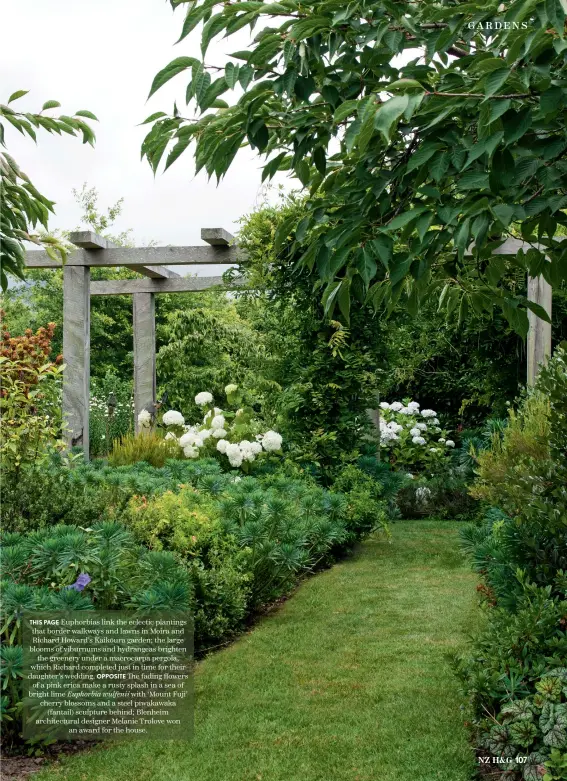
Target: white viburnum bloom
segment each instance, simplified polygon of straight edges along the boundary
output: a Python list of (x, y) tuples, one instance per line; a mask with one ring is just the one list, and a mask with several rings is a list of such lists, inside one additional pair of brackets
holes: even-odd
[(383, 410), (389, 410), (390, 408), (390, 404), (387, 402), (381, 402), (380, 404), (380, 408)]
[(423, 423), (416, 423), (416, 425), (415, 427), (421, 431), (427, 431), (427, 424)]
[(194, 459), (198, 457), (199, 453), (197, 448), (191, 445), (187, 445), (183, 450), (185, 457), (188, 458)]
[(267, 452), (280, 450), (283, 440), (282, 436), (278, 433), (272, 430), (269, 430), (263, 435), (262, 442), (263, 447)]
[(226, 452), (227, 447), (230, 443), (225, 439), (220, 439), (217, 443), (216, 448), (221, 454), (225, 454)]
[(453, 448), (455, 447), (455, 442), (452, 440), (448, 439), (445, 443), (446, 447)]
[(213, 397), (210, 392), (199, 392), (195, 397), (195, 403), (199, 406), (203, 406), (207, 404), (212, 403)]
[(211, 422), (211, 427), (213, 430), (218, 429), (223, 429), (225, 425), (225, 420), (224, 415), (220, 414), (214, 416)]
[(185, 424), (185, 420), (183, 416), (180, 412), (174, 410), (170, 410), (163, 414), (162, 422), (165, 426), (174, 425), (182, 426)]
[(172, 440), (177, 440), (177, 438), (174, 432), (168, 432), (165, 437), (166, 442), (167, 441)]
[(422, 417), (427, 418), (433, 418), (436, 416), (436, 412), (430, 409), (426, 409), (421, 411), (421, 413)]
[(412, 437), (420, 437), (421, 435), (421, 431), (419, 428), (415, 427), (413, 427), (409, 432)]
[(151, 424), (152, 417), (149, 411), (144, 409), (139, 413), (138, 418), (138, 423), (140, 427), (145, 428), (149, 428)]
[(420, 445), (425, 445), (426, 441), (423, 437), (419, 436), (416, 436), (412, 438), (412, 440), (413, 444)]
[(400, 411), (403, 407), (403, 404), (400, 402), (394, 402), (390, 404), (390, 408), (391, 410), (396, 412)]
[(444, 438), (439, 438), (438, 441), (439, 443), (444, 444), (446, 443), (446, 439)]
[(233, 393), (238, 389), (238, 385), (234, 384), (228, 384), (225, 388), (224, 390), (226, 395)]
[(214, 429), (212, 432), (212, 436), (217, 439), (220, 439), (227, 436), (227, 431), (223, 428), (217, 428), (219, 429)]

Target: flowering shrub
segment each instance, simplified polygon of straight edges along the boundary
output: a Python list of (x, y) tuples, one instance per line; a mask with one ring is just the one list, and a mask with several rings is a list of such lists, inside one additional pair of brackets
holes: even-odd
[(380, 403), (379, 427), (380, 431), (380, 446), (387, 452), (390, 463), (398, 468), (432, 469), (440, 465), (455, 446), (455, 442), (447, 437), (447, 432), (441, 426), (436, 412), (431, 409), (420, 410), (420, 403), (413, 401), (395, 401), (391, 403), (385, 402)]
[[(248, 465), (262, 455), (281, 453), (282, 439), (280, 434), (273, 430), (263, 431), (261, 423), (256, 417), (252, 407), (242, 407), (233, 412), (215, 407), (212, 393), (202, 392), (195, 395), (195, 403), (205, 411), (202, 423), (186, 426), (184, 416), (179, 411), (169, 410), (163, 414), (162, 423), (167, 429), (166, 440), (177, 440), (186, 458), (196, 459), (205, 456), (225, 456), (230, 466), (248, 471)], [(229, 404), (236, 407), (242, 402), (242, 395), (237, 385), (229, 384), (224, 388)]]

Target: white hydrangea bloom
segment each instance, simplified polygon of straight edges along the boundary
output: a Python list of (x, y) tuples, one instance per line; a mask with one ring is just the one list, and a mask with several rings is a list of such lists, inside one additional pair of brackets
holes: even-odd
[(226, 436), (227, 435), (227, 431), (223, 428), (217, 428), (219, 429), (214, 429), (212, 432), (212, 436), (215, 438), (220, 439)]
[(187, 445), (183, 450), (185, 457), (193, 459), (198, 457), (199, 453), (197, 448), (191, 445)]
[(420, 407), (419, 403), (414, 401), (410, 401), (407, 406), (412, 412), (414, 414), (418, 412)]
[(427, 502), (427, 501), (431, 495), (431, 490), (425, 486), (421, 486), (416, 489), (415, 494), (417, 500), (423, 502)]
[(204, 441), (208, 439), (213, 433), (214, 432), (210, 429), (205, 428), (205, 429), (200, 430), (199, 433), (200, 438)]
[(238, 388), (239, 387), (235, 384), (228, 384), (225, 388), (225, 394), (228, 395), (235, 392)]
[(423, 437), (419, 436), (416, 436), (412, 438), (412, 442), (417, 445), (425, 445), (426, 441)]
[(435, 453), (439, 452), (439, 448), (432, 447), (428, 450), (431, 450), (429, 451)]
[(414, 479), (414, 475), (411, 473), (406, 473), (406, 477), (413, 480)]
[(440, 438), (439, 437), (438, 442), (442, 444), (446, 443), (446, 439), (444, 438)]
[(207, 404), (212, 403), (213, 397), (210, 392), (200, 392), (195, 397), (195, 403), (200, 406), (203, 406)]
[(415, 427), (421, 431), (427, 431), (427, 424), (423, 423), (416, 423), (416, 425)]
[(213, 430), (218, 429), (223, 429), (225, 424), (225, 419), (222, 413), (214, 416), (211, 422), (211, 427)]
[(383, 410), (389, 410), (390, 408), (390, 404), (387, 402), (381, 402), (380, 404), (380, 408)]
[(421, 429), (420, 429), (416, 426), (415, 425), (409, 432), (412, 437), (420, 437), (421, 435)]
[(194, 430), (190, 430), (184, 434), (180, 437), (179, 442), (180, 446), (183, 447), (190, 445), (195, 445), (198, 439), (202, 443), (201, 439), (198, 433)]
[(165, 426), (174, 425), (184, 426), (185, 420), (183, 416), (180, 412), (174, 410), (170, 410), (163, 414), (162, 422)]
[(452, 440), (448, 439), (445, 443), (446, 447), (454, 448), (455, 446), (455, 442)]
[(243, 456), (240, 448), (238, 444), (228, 444), (225, 452), (232, 467), (237, 467), (241, 466), (243, 460)]
[(401, 410), (403, 408), (403, 404), (400, 402), (394, 402), (390, 404), (390, 409), (397, 412)]
[(137, 419), (140, 427), (145, 428), (149, 428), (151, 424), (152, 417), (149, 411), (144, 409), (139, 414)]
[(218, 415), (223, 414), (223, 410), (221, 408), (215, 407), (214, 406), (213, 412), (215, 416)]
[(434, 419), (433, 417), (432, 424), (435, 425), (439, 425), (439, 420), (436, 416)]
[(177, 438), (174, 432), (168, 432), (165, 437), (166, 442), (167, 441), (172, 440), (177, 440)]
[(260, 443), (258, 442), (252, 442), (250, 448), (252, 452), (256, 455), (257, 455), (262, 452), (262, 447)]
[(403, 426), (395, 421), (391, 421), (391, 422), (387, 424), (387, 429), (392, 432), (397, 434), (403, 430)]
[(281, 435), (275, 431), (269, 430), (263, 435), (262, 442), (262, 446), (267, 452), (280, 450), (282, 443), (283, 439)]
[(230, 443), (225, 439), (220, 439), (217, 443), (216, 448), (221, 454), (225, 454), (226, 452), (227, 447)]
[(429, 409), (426, 409), (421, 411), (421, 413), (422, 417), (427, 418), (435, 418), (437, 413), (433, 410)]
[(402, 407), (399, 411), (399, 413), (405, 415), (409, 415), (414, 414), (414, 411), (408, 407)]

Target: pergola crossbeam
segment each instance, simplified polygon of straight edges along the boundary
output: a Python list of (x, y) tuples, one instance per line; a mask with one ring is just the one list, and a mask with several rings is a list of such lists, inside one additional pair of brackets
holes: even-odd
[(199, 277), (168, 279), (144, 279), (97, 281), (91, 282), (91, 295), (122, 295), (144, 293), (170, 293), (197, 292), (214, 287), (223, 286), (228, 289), (242, 285), (240, 277), (233, 280), (230, 285), (225, 285), (221, 276), (213, 277)]

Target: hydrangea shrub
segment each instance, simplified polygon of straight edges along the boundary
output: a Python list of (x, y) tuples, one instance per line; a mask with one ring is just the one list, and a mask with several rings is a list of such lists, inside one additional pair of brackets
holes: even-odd
[(408, 469), (431, 469), (440, 465), (455, 446), (455, 442), (448, 437), (448, 432), (442, 428), (436, 412), (431, 409), (420, 409), (420, 405), (417, 401), (405, 400), (407, 401), (381, 402), (380, 407), (379, 430), (380, 447), (393, 467)]
[[(163, 414), (162, 424), (167, 430), (165, 439), (177, 441), (186, 458), (195, 459), (212, 456), (225, 457), (232, 468), (240, 468), (247, 473), (249, 465), (259, 457), (281, 453), (282, 437), (278, 432), (264, 429), (253, 408), (248, 406), (240, 407), (243, 395), (236, 384), (230, 384), (224, 387), (229, 406), (237, 407), (235, 411), (225, 410), (215, 406), (213, 395), (205, 390), (195, 395), (195, 402), (204, 412), (202, 422), (189, 425), (180, 411), (168, 410)], [(141, 427), (151, 426), (151, 415), (143, 416), (143, 411), (138, 418)]]

